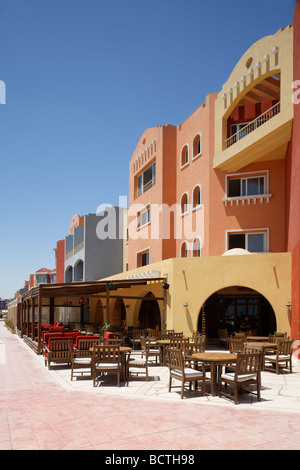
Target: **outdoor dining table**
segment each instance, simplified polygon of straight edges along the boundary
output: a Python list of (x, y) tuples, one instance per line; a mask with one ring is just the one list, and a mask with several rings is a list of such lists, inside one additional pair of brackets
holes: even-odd
[(247, 336), (246, 339), (246, 341), (262, 342), (266, 342), (269, 341), (269, 337), (263, 336)]
[(193, 360), (200, 362), (204, 364), (209, 364), (211, 372), (211, 395), (216, 397), (217, 389), (217, 367), (224, 365), (234, 364), (237, 360), (237, 355), (232, 353), (212, 352), (206, 352), (202, 353), (195, 353), (191, 356)]

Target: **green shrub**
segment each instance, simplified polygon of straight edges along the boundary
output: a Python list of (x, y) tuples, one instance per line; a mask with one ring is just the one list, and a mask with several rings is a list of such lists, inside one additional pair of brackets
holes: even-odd
[(6, 327), (14, 331), (14, 324), (12, 320), (13, 319), (5, 319), (5, 323)]

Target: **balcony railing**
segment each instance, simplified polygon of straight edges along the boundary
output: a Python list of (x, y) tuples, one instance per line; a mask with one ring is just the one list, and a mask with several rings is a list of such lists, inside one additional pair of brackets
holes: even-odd
[(150, 180), (150, 181), (140, 188), (137, 189), (136, 193), (136, 197), (138, 197), (142, 194), (148, 190), (153, 186), (155, 185), (156, 179), (155, 177)]
[(280, 112), (280, 102), (278, 102), (254, 120), (249, 123), (244, 127), (230, 137), (225, 141), (225, 148), (228, 148), (235, 143), (258, 128), (262, 125), (267, 122), (275, 116)]

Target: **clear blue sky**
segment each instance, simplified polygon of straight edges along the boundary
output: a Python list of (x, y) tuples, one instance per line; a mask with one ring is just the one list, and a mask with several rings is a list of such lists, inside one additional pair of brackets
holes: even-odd
[(103, 203), (118, 204), (119, 195), (128, 195), (128, 176), (129, 160), (141, 135), (148, 127), (168, 123), (176, 125), (184, 121), (201, 103), (209, 93), (219, 91), (239, 59), (254, 42), (292, 23), (295, 0), (252, 0), (251, 2), (228, 0), (0, 0), (0, 79), (6, 83), (6, 105), (0, 105), (0, 153), (1, 159), (0, 212), (1, 218), (0, 269), (0, 298), (12, 297), (32, 272), (42, 267), (55, 268), (54, 248), (57, 242), (68, 234), (70, 221), (74, 214), (95, 213), (98, 206)]

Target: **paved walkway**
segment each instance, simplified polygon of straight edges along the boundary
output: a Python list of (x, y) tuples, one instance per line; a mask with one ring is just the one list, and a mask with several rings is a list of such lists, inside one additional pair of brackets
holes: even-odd
[(148, 383), (142, 378), (131, 380), (128, 386), (116, 387), (112, 381), (94, 388), (91, 379), (83, 376), (70, 382), (70, 368), (63, 365), (54, 366), (49, 372), (41, 356), (37, 356), (17, 335), (12, 335), (0, 321), (0, 450), (111, 450), (115, 451), (130, 450), (160, 450), (164, 451), (233, 449), (238, 450), (300, 450), (300, 362), (294, 363), (294, 374), (284, 373), (278, 375), (268, 372), (262, 373), (262, 401), (258, 402), (248, 394), (243, 395), (241, 404), (236, 406), (229, 400), (208, 395), (204, 397), (187, 392), (184, 399), (180, 401), (179, 390), (167, 393), (168, 368), (155, 366), (150, 368), (151, 379)]

